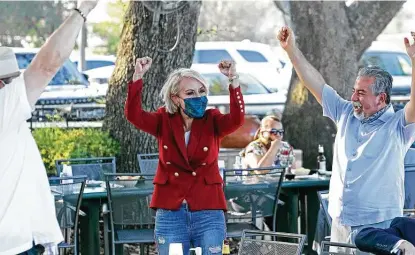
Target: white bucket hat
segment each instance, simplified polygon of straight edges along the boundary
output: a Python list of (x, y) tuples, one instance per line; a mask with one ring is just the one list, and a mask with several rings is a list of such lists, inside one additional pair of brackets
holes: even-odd
[(14, 78), (19, 76), (21, 72), (20, 73), (16, 57), (12, 49), (7, 47), (0, 47), (0, 79), (9, 78)]

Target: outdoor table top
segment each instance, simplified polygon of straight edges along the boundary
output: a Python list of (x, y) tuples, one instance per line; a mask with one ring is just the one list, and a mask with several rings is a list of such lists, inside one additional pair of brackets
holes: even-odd
[[(330, 179), (329, 177), (321, 176), (316, 177), (296, 179), (290, 180), (284, 180), (282, 183), (282, 188), (285, 189), (308, 188), (324, 186), (328, 186)], [(254, 182), (238, 181), (231, 181), (226, 184), (225, 192), (246, 191), (251, 190), (256, 189), (254, 190), (267, 189), (275, 185), (275, 182), (268, 180), (263, 181)], [(83, 200), (94, 199), (101, 199), (107, 197), (107, 192), (105, 187), (88, 187), (88, 186), (84, 188)], [(152, 194), (154, 186), (151, 180), (139, 184), (134, 188), (122, 188), (123, 192), (129, 193), (144, 194)]]

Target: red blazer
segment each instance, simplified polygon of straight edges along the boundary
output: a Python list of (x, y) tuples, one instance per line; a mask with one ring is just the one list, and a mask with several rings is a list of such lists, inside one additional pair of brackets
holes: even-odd
[(231, 133), (244, 124), (244, 107), (243, 98), (240, 88), (229, 88), (230, 94), (230, 114), (222, 114), (216, 109), (207, 109), (202, 119), (194, 119), (191, 128), (189, 143), (187, 147), (185, 143), (183, 123), (180, 113), (171, 114), (166, 111), (165, 107), (161, 107), (155, 112), (147, 112), (142, 109), (142, 97), (143, 81), (139, 80), (128, 85), (128, 94), (125, 107), (126, 118), (137, 128), (146, 132), (156, 137), (158, 141), (159, 153), (159, 162), (154, 181), (154, 191), (150, 207), (155, 209), (159, 208), (171, 210), (178, 210), (185, 198), (191, 211), (214, 209), (221, 209), (226, 210), (226, 202), (222, 186), (223, 181), (219, 173), (218, 162), (218, 157), (221, 138)]

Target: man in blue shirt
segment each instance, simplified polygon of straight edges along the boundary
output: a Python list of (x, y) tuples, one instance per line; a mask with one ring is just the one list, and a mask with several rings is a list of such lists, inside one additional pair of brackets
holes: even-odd
[(332, 218), (331, 242), (354, 243), (354, 238), (361, 229), (367, 227), (388, 228), (393, 218), (403, 215), (404, 200), (404, 156), (414, 141), (415, 129), (415, 44), (410, 45), (409, 40), (405, 38), (405, 45), (412, 62), (412, 85), (410, 100), (404, 109), (395, 113), (390, 102), (390, 94), (392, 86), (392, 78), (389, 73), (377, 67), (367, 67), (360, 70), (353, 88), (353, 93), (349, 102), (341, 98), (333, 88), (327, 85), (323, 77), (306, 59), (296, 46), (293, 31), (287, 27), (283, 27), (277, 35), (281, 45), (287, 53), (301, 81), (310, 91), (323, 108), (323, 114), (333, 120), (337, 126), (337, 131), (333, 153), (333, 161), (329, 200), (329, 213)]

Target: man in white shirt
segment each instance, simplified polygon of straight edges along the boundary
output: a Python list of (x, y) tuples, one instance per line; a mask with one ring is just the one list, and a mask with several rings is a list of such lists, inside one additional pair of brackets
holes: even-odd
[(77, 36), (88, 14), (96, 5), (97, 1), (83, 1), (45, 43), (24, 73), (20, 73), (15, 55), (10, 48), (0, 47), (0, 199), (0, 255), (32, 254), (34, 245), (43, 245), (48, 246), (57, 244), (63, 240), (59, 226), (55, 216), (54, 200), (51, 194), (46, 172), (39, 151), (27, 125), (26, 120), (30, 118), (36, 102), (48, 84), (70, 54), (74, 47)]

